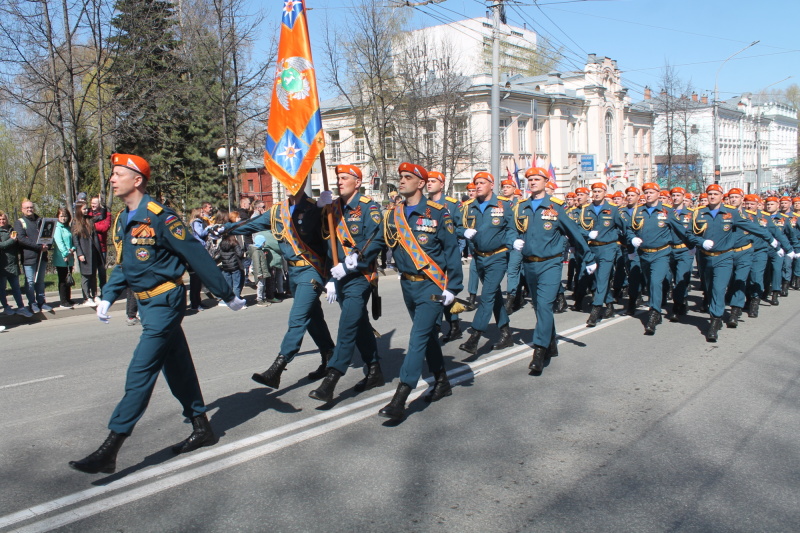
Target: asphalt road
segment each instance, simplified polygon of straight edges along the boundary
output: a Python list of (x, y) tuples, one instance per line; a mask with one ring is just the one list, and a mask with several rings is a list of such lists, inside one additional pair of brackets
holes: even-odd
[[(123, 391), (126, 367), (138, 336), (138, 327), (127, 327), (120, 307), (109, 325), (100, 324), (91, 314), (14, 327), (1, 335), (0, 432), (0, 530), (43, 531), (423, 531), (800, 531), (800, 455), (796, 428), (800, 427), (796, 315), (800, 307), (800, 292), (792, 292), (777, 308), (763, 307), (760, 319), (745, 319), (737, 330), (724, 328), (716, 345), (704, 342), (705, 319), (692, 311), (685, 324), (662, 324), (654, 337), (642, 336), (644, 315), (603, 320), (594, 330), (583, 326), (587, 315), (570, 312), (556, 317), (561, 352), (538, 378), (528, 374), (530, 330), (536, 322), (530, 304), (511, 317), (518, 345), (502, 352), (489, 352), (488, 343), (473, 361), (452, 342), (445, 349), (455, 394), (431, 405), (414, 399), (405, 422), (392, 426), (375, 414), (392, 396), (410, 327), (396, 277), (381, 278), (385, 316), (375, 323), (385, 372), (394, 382), (359, 395), (351, 387), (361, 378), (360, 359), (339, 383), (336, 402), (326, 407), (306, 396), (313, 387), (304, 376), (320, 363), (311, 339), (283, 376), (283, 388), (273, 392), (250, 381), (251, 372), (263, 371), (277, 354), (290, 302), (233, 313), (219, 308), (186, 317), (184, 324), (219, 444), (178, 458), (168, 448), (191, 432), (163, 379), (159, 380), (148, 410), (118, 456), (117, 474), (91, 476), (72, 471), (66, 464), (93, 451), (107, 436), (106, 421)], [(339, 318), (338, 307), (324, 304), (327, 320), (334, 332)]]

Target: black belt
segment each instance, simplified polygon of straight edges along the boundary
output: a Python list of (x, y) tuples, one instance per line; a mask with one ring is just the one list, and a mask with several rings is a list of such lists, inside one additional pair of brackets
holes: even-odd
[(563, 257), (563, 253), (559, 253), (559, 254), (547, 257), (527, 256), (523, 256), (523, 262), (529, 263), (532, 262), (541, 262), (549, 260), (556, 258), (560, 258)]

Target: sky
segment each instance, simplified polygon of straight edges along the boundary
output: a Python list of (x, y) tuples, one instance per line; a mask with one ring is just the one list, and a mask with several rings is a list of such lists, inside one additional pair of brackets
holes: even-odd
[[(522, 0), (505, 4), (508, 24), (534, 30), (564, 49), (566, 58), (560, 70), (582, 69), (589, 52), (616, 60), (632, 100), (642, 100), (644, 85), (657, 90), (665, 64), (669, 63), (682, 81), (690, 81), (698, 94), (708, 94), (711, 100), (717, 78), (720, 99), (727, 99), (747, 92), (756, 93), (764, 89), (767, 94), (800, 82), (800, 38), (798, 30), (800, 19), (800, 0), (583, 0)], [(489, 3), (481, 0), (446, 0), (442, 3), (416, 7), (401, 7), (412, 12), (411, 25), (414, 29), (470, 18), (485, 16)], [(353, 9), (351, 0), (306, 0), (314, 57), (322, 58), (321, 39), (315, 40), (313, 35), (321, 35), (326, 23), (346, 26), (348, 13)], [(265, 14), (264, 39), (276, 37), (283, 0), (253, 1)], [(331, 90), (320, 86), (322, 99), (335, 96)], [(396, 0), (377, 0), (390, 5), (401, 3)], [(755, 40), (759, 43), (736, 54)], [(737, 55), (722, 65), (733, 54)]]

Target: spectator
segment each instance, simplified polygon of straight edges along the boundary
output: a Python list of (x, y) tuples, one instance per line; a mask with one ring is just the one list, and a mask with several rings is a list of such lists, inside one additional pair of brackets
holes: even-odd
[(258, 201), (254, 203), (252, 215), (250, 217), (251, 219), (263, 215), (266, 210), (266, 206), (264, 201)]
[(267, 230), (254, 234), (254, 240), (260, 236), (264, 237), (265, 241), (262, 248), (266, 253), (269, 265), (270, 275), (266, 280), (265, 294), (265, 298), (268, 303), (279, 303), (281, 300), (277, 298), (278, 294), (283, 292), (285, 277), (285, 272), (283, 268), (283, 260), (279, 244), (270, 230)]
[[(189, 221), (189, 227), (193, 237), (203, 244), (206, 249), (211, 253), (210, 243), (211, 237), (208, 231), (210, 217), (206, 215), (213, 211), (210, 202), (205, 202), (201, 208), (195, 208), (190, 212)], [(198, 275), (191, 269), (189, 269), (189, 291), (190, 309), (197, 311), (203, 311), (207, 309), (202, 305), (202, 283)]]
[[(251, 209), (252, 201), (250, 197), (245, 196), (240, 198), (240, 207), (235, 211), (239, 216), (238, 220), (249, 220), (252, 216), (253, 212)], [(245, 254), (243, 262), (243, 270), (242, 287), (244, 283), (249, 281), (249, 273), (251, 264), (250, 259), (248, 254)], [(253, 243), (253, 236), (249, 234), (247, 235), (240, 236), (240, 243), (244, 251), (247, 251)]]
[[(237, 241), (241, 250), (242, 260), (242, 266), (239, 279), (238, 295), (244, 287), (247, 278), (247, 269), (249, 268), (250, 262), (249, 258), (246, 253), (249, 245), (248, 239), (252, 245), (252, 235), (236, 235), (234, 237)], [(233, 211), (228, 214), (228, 222), (237, 223), (242, 220), (240, 213), (237, 211)]]
[(24, 199), (21, 205), (23, 216), (15, 222), (14, 229), (17, 234), (17, 241), (22, 251), (22, 262), (26, 280), (26, 292), (31, 311), (37, 314), (40, 310), (47, 311), (52, 311), (52, 307), (46, 304), (44, 291), (45, 287), (45, 273), (48, 259), (47, 255), (48, 245), (38, 243), (41, 219), (35, 212), (35, 206), (30, 200)]
[[(3, 307), (3, 314), (8, 316), (16, 313), (26, 317), (31, 317), (32, 313), (24, 306), (19, 281), (19, 260), (18, 255), (19, 249), (15, 233), (9, 223), (8, 216), (0, 210), (0, 303)], [(17, 310), (12, 309), (7, 303), (6, 290), (7, 282), (10, 287), (14, 299), (17, 305)]]
[(112, 222), (112, 216), (110, 211), (106, 207), (102, 205), (99, 197), (93, 197), (91, 200), (91, 208), (88, 214), (93, 220), (100, 244), (101, 254), (101, 265), (98, 271), (99, 288), (102, 296), (102, 287), (106, 284), (107, 278), (106, 272), (107, 258), (107, 238)]
[(65, 208), (59, 208), (57, 215), (58, 221), (54, 235), (53, 244), (53, 264), (56, 268), (58, 277), (58, 288), (60, 300), (60, 307), (67, 309), (71, 309), (75, 306), (71, 299), (71, 286), (67, 282), (68, 275), (72, 272), (74, 262), (73, 255), (75, 248), (73, 242), (73, 237), (70, 231), (71, 216), (69, 211)]
[[(220, 240), (219, 245), (221, 259), (220, 268), (224, 276), (237, 298), (241, 298), (241, 281), (243, 265), (242, 259), (243, 255), (242, 247), (234, 235), (227, 235)], [(234, 212), (232, 215), (239, 214)]]
[(87, 204), (77, 203), (73, 231), (74, 241), (81, 274), (81, 286), (83, 293), (85, 306), (96, 307), (101, 301), (97, 294), (97, 274), (99, 269), (105, 267), (102, 263), (102, 253), (98, 236), (92, 218), (88, 216), (89, 210)]
[(201, 213), (200, 217), (204, 220), (207, 226), (213, 224), (215, 219), (214, 214), (215, 210), (213, 206), (210, 202), (204, 202), (201, 207)]
[(267, 252), (263, 248), (265, 243), (265, 239), (263, 235), (256, 234), (254, 238), (254, 243), (248, 247), (248, 255), (251, 262), (253, 275), (256, 282), (257, 306), (269, 306), (273, 302), (268, 302), (266, 298), (265, 291), (266, 287), (269, 283), (271, 276)]

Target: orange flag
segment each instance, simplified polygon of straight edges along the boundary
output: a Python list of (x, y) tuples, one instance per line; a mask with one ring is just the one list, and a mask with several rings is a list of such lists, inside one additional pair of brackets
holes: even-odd
[(315, 160), (323, 149), (325, 144), (319, 107), (319, 101), (307, 25), (304, 0), (284, 0), (276, 73), (271, 100), (264, 157), (266, 169), (286, 187), (291, 194), (296, 194), (301, 188)]

